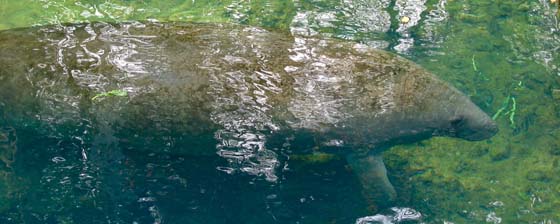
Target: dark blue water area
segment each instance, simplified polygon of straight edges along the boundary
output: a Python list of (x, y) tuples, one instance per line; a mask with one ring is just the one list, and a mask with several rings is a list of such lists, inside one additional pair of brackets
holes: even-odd
[[(135, 150), (114, 136), (105, 134), (83, 134), (85, 130), (74, 127), (63, 137), (52, 136), (32, 128), (20, 128), (15, 130), (17, 137), (17, 159), (12, 167), (23, 190), (13, 197), (12, 209), (0, 216), (3, 223), (214, 223), (353, 223), (358, 218), (383, 210), (366, 202), (362, 196), (359, 183), (343, 159), (334, 159), (327, 163), (313, 164), (297, 161), (286, 163), (287, 157), (279, 156), (284, 167), (279, 168), (277, 181), (271, 182), (262, 177), (239, 173), (227, 173), (216, 168), (231, 166), (223, 157), (208, 155), (201, 156), (183, 155), (163, 152), (159, 153)], [(182, 145), (170, 151), (180, 151), (191, 146)], [(149, 147), (158, 147), (153, 144)]]

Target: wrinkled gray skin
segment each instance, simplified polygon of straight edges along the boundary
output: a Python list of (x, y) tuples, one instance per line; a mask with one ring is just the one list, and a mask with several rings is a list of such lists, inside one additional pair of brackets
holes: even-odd
[[(473, 140), (488, 139), (498, 131), (495, 123), (462, 93), (414, 63), (396, 55), (350, 42), (310, 38), (296, 38), (287, 34), (270, 32), (257, 28), (212, 24), (116, 24), (94, 23), (9, 30), (0, 32), (0, 108), (7, 123), (16, 128), (46, 129), (49, 135), (66, 135), (65, 131), (87, 123), (98, 128), (98, 133), (110, 133), (122, 147), (135, 150), (170, 150), (170, 143), (175, 153), (216, 153), (231, 160), (246, 161), (256, 174), (262, 171), (273, 180), (275, 166), (274, 151), (267, 148), (267, 139), (289, 139), (300, 134), (312, 135), (317, 142), (340, 146), (337, 152), (346, 155), (349, 163), (359, 178), (369, 199), (391, 201), (396, 194), (387, 177), (380, 153), (396, 144), (410, 143), (436, 136), (447, 136)], [(93, 102), (94, 95), (116, 89), (127, 90), (128, 97), (107, 97)]]

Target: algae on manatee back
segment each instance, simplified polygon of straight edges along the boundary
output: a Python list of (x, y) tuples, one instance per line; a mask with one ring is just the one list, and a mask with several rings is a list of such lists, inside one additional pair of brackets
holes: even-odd
[(125, 90), (111, 90), (111, 91), (100, 93), (91, 98), (92, 101), (100, 101), (107, 97), (124, 97), (128, 96), (128, 92)]

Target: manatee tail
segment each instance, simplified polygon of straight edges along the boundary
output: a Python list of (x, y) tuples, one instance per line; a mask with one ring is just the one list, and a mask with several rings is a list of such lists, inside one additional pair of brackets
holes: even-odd
[(383, 162), (382, 156), (378, 154), (374, 155), (370, 154), (363, 156), (352, 154), (347, 157), (347, 161), (350, 166), (361, 182), (364, 193), (366, 198), (377, 207), (388, 207), (396, 199), (397, 193), (387, 177), (387, 171)]

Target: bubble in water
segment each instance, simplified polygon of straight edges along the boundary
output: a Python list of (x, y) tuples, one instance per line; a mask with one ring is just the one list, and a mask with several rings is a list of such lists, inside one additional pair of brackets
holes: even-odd
[(395, 213), (391, 215), (377, 214), (376, 215), (363, 217), (356, 220), (356, 224), (390, 224), (399, 223), (405, 221), (413, 221), (420, 220), (422, 216), (421, 213), (411, 208), (404, 208), (394, 207), (390, 209)]

